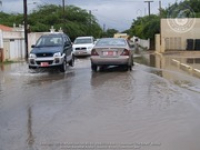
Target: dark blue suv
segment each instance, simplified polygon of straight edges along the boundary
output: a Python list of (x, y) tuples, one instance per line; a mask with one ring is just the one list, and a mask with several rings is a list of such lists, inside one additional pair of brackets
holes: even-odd
[(54, 67), (58, 68), (61, 72), (65, 72), (66, 70), (67, 65), (68, 63), (71, 67), (72, 66), (74, 65), (74, 61), (72, 53), (72, 44), (70, 39), (66, 34), (62, 33), (50, 33), (48, 34), (42, 35), (38, 40), (35, 45), (32, 45), (32, 49), (29, 55), (29, 60), (28, 58), (29, 64), (29, 69), (46, 68), (50, 68)]

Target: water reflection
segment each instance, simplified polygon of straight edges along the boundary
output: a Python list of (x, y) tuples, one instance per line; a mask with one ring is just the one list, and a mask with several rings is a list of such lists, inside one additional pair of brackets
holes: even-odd
[(0, 65), (0, 70), (3, 71), (4, 71), (4, 65)]
[[(60, 74), (46, 74), (42, 75), (44, 74), (39, 74), (32, 77), (27, 78), (26, 85), (30, 86), (31, 85), (41, 86), (51, 83), (55, 81), (58, 81), (64, 79), (67, 75), (62, 73)], [(70, 72), (69, 74), (71, 74)]]
[[(185, 57), (187, 56), (184, 52), (183, 56), (180, 52), (177, 56), (177, 54), (168, 55), (162, 54), (164, 55), (150, 54), (149, 53), (149, 57), (146, 59), (149, 59), (149, 65), (151, 68), (147, 71), (150, 72), (166, 79), (172, 82), (181, 87), (187, 88), (191, 89), (191, 87), (197, 87), (197, 85), (199, 82), (196, 77), (200, 78), (200, 67), (199, 62), (200, 64), (200, 58), (192, 58), (191, 56), (193, 55), (187, 55), (190, 56), (189, 58)], [(192, 57), (196, 57), (195, 55)], [(140, 58), (143, 59), (145, 58)]]
[(32, 131), (32, 110), (30, 106), (28, 109), (28, 137), (27, 141), (29, 146), (32, 147), (34, 143), (34, 139)]
[[(150, 65), (151, 67), (155, 67), (161, 69), (162, 69), (162, 62), (160, 58), (158, 57), (155, 56), (157, 55), (150, 54), (149, 58), (150, 56)], [(152, 70), (152, 73), (156, 74), (161, 77), (163, 77), (163, 73), (162, 70)]]
[(151, 54), (150, 54), (149, 58), (150, 56), (150, 65), (151, 67), (155, 67), (156, 65), (156, 56)]

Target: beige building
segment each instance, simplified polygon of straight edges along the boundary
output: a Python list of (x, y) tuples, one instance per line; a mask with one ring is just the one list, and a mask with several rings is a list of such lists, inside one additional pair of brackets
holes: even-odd
[(123, 38), (127, 39), (128, 38), (128, 34), (126, 33), (116, 33), (115, 35), (114, 33), (114, 38)]
[(163, 52), (173, 50), (184, 50), (182, 51), (190, 50), (194, 50), (194, 48), (190, 49), (188, 49), (188, 39), (192, 39), (193, 41), (193, 47), (195, 47), (195, 41), (196, 39), (200, 39), (200, 19), (198, 18), (185, 18), (181, 19), (161, 19), (161, 26), (160, 24), (161, 30), (161, 34), (156, 35), (156, 51), (159, 52)]

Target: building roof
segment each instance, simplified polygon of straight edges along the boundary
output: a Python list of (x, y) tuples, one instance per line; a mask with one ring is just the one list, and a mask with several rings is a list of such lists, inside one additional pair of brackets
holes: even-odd
[(10, 27), (0, 24), (0, 30), (5, 31), (11, 31), (14, 30)]

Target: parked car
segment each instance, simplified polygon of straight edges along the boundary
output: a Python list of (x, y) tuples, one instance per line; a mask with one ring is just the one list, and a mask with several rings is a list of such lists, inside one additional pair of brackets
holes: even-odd
[(28, 60), (30, 69), (43, 68), (50, 68), (54, 67), (58, 68), (61, 72), (65, 72), (66, 71), (67, 63), (71, 66), (75, 65), (74, 64), (74, 61), (72, 53), (72, 44), (70, 39), (66, 34), (62, 33), (49, 33), (51, 34), (46, 34), (41, 36), (38, 40), (35, 45), (32, 45), (32, 49), (29, 55), (29, 59)]
[(94, 47), (91, 52), (91, 68), (93, 71), (97, 71), (97, 67), (113, 65), (121, 66), (125, 67), (126, 70), (132, 70), (132, 67), (134, 63), (133, 60), (133, 49), (126, 39), (120, 38), (103, 38), (99, 40), (98, 41)]
[(95, 39), (91, 36), (81, 36), (83, 37), (78, 37), (74, 40), (73, 47), (73, 55), (76, 56), (89, 56), (91, 55), (91, 51), (94, 46), (95, 42)]

